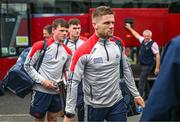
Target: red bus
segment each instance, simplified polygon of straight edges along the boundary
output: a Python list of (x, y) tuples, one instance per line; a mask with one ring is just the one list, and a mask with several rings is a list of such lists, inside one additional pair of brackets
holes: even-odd
[(81, 19), (82, 29), (82, 36), (89, 37), (93, 32), (91, 20), (92, 9), (100, 5), (107, 5), (112, 7), (115, 12), (115, 17), (116, 21), (115, 26), (115, 35), (121, 37), (124, 41), (126, 45), (127, 49), (135, 47), (138, 49), (139, 44), (137, 40), (124, 28), (124, 24), (127, 22), (131, 23), (136, 30), (141, 33), (146, 28), (152, 30), (153, 34), (153, 39), (157, 42), (160, 47), (164, 47), (171, 38), (177, 36), (180, 32), (180, 0), (1, 0), (0, 5), (0, 17), (1, 15), (0, 23), (0, 62), (0, 79), (2, 79), (11, 66), (15, 63), (20, 53), (23, 49), (32, 45), (37, 41), (42, 39), (42, 30), (45, 25), (51, 24), (54, 19), (59, 18), (63, 18), (67, 20), (75, 17)]

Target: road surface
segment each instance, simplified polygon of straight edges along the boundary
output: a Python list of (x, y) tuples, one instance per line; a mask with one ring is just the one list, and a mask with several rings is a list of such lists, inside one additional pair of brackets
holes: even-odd
[[(33, 117), (32, 117), (28, 114), (30, 102), (30, 94), (25, 97), (24, 99), (20, 98), (9, 92), (6, 92), (4, 96), (0, 96), (0, 122), (32, 122), (34, 120)], [(140, 115), (136, 115), (138, 116), (128, 117), (128, 122), (138, 122), (140, 117)], [(59, 117), (58, 116), (58, 121), (61, 122), (63, 121), (63, 118)]]

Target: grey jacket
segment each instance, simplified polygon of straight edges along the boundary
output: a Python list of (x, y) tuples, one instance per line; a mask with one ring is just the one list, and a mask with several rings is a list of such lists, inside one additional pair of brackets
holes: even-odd
[(63, 68), (67, 70), (68, 68), (69, 70), (69, 66), (71, 59), (71, 53), (70, 49), (63, 44), (55, 41), (53, 38), (52, 38), (47, 41), (48, 46), (46, 51), (41, 65), (38, 72), (37, 72), (35, 68), (33, 67), (36, 61), (37, 61), (40, 54), (41, 48), (42, 50), (43, 43), (44, 42), (40, 41), (34, 44), (27, 57), (25, 62), (24, 67), (27, 72), (30, 76), (35, 82), (35, 85), (33, 86), (33, 90), (36, 90), (45, 93), (53, 94), (57, 94), (56, 91), (56, 89), (47, 89), (41, 85), (44, 80), (48, 80), (52, 81), (53, 84), (57, 84), (62, 78), (63, 72)]
[(67, 92), (66, 108), (66, 112), (75, 113), (75, 109), (77, 97), (77, 87), (83, 76), (83, 82), (84, 100), (87, 105), (90, 105), (96, 108), (106, 107), (110, 107), (117, 103), (117, 102), (123, 98), (119, 85), (120, 78), (120, 74), (119, 69), (121, 55), (123, 59), (123, 64), (125, 81), (133, 96), (139, 96), (139, 92), (138, 92), (131, 72), (123, 52), (122, 56), (118, 47), (113, 40), (105, 40), (99, 39), (94, 33), (94, 35), (90, 37), (90, 39), (85, 42), (82, 46), (78, 48), (73, 57), (70, 68), (71, 74), (68, 81)]

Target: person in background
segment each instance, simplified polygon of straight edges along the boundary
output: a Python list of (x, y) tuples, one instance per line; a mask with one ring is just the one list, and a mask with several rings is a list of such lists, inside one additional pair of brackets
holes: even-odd
[(45, 27), (44, 25), (43, 32), (43, 39), (47, 39), (46, 40), (50, 38), (52, 33), (52, 25), (46, 25)]
[(57, 120), (57, 114), (61, 109), (60, 89), (59, 89), (58, 84), (61, 80), (62, 82), (63, 75), (63, 71), (69, 69), (69, 65), (71, 60), (71, 51), (67, 46), (63, 44), (63, 42), (68, 32), (68, 24), (65, 20), (61, 19), (57, 19), (53, 21), (52, 26), (52, 30), (53, 34), (50, 38), (46, 40), (47, 44), (47, 49), (44, 56), (41, 66), (38, 71), (33, 67), (37, 60), (41, 52), (40, 52), (43, 45), (43, 41), (36, 42), (32, 47), (26, 59), (24, 66), (25, 69), (29, 75), (33, 80), (35, 83), (33, 87), (33, 91), (31, 101), (30, 110), (30, 114), (35, 117), (35, 121), (38, 122), (43, 122), (45, 119), (46, 113), (48, 122), (56, 122)]
[(147, 81), (148, 76), (152, 70), (153, 69), (154, 61), (154, 56), (155, 58), (156, 64), (154, 74), (157, 75), (159, 73), (160, 69), (160, 57), (159, 48), (157, 44), (157, 43), (152, 40), (152, 32), (149, 30), (144, 30), (143, 35), (142, 37), (138, 32), (133, 29), (129, 23), (126, 23), (125, 28), (127, 28), (132, 34), (136, 39), (138, 39), (141, 44), (140, 55), (140, 63), (141, 69), (140, 78), (138, 86), (139, 91), (141, 96), (146, 100), (149, 93), (149, 91), (150, 91), (148, 87), (149, 87), (148, 80)]
[(85, 113), (84, 117), (84, 121), (99, 121), (103, 122), (106, 118), (107, 121), (127, 121), (127, 109), (119, 86), (120, 76), (119, 68), (121, 55), (123, 60), (123, 64), (125, 81), (134, 98), (135, 104), (144, 107), (144, 102), (137, 89), (132, 75), (128, 64), (125, 57), (124, 53), (122, 53), (118, 46), (115, 42), (120, 40), (110, 40), (111, 37), (113, 37), (114, 29), (114, 25), (115, 21), (114, 14), (111, 8), (107, 6), (100, 6), (95, 9), (92, 16), (92, 21), (95, 32), (85, 43), (77, 49), (73, 56), (70, 68), (70, 74), (69, 79), (67, 85), (67, 93), (65, 115), (64, 122), (75, 121), (75, 112), (77, 97), (77, 93), (78, 85), (83, 78), (84, 105), (85, 107), (84, 109)]
[(77, 49), (79, 47), (87, 40), (87, 38), (80, 36), (81, 30), (81, 25), (80, 20), (76, 18), (73, 18), (68, 21), (69, 27), (69, 37), (66, 39), (65, 39), (64, 43), (71, 49), (72, 53), (73, 55), (74, 53)]
[[(72, 54), (74, 54), (74, 53), (87, 39), (84, 37), (80, 36), (81, 30), (81, 25), (80, 20), (76, 18), (73, 18), (68, 21), (69, 27), (69, 38), (67, 38), (64, 42), (67, 46), (68, 47), (71, 49)], [(78, 92), (77, 105), (76, 109), (77, 107), (77, 113), (78, 121), (83, 121), (84, 119), (84, 102), (83, 97), (82, 82), (81, 82), (78, 87)]]
[(141, 120), (142, 122), (149, 121), (180, 121), (180, 74), (180, 48), (180, 35), (178, 35), (178, 36), (172, 39), (166, 47), (162, 56), (161, 61), (161, 69), (159, 74), (155, 82), (151, 91), (145, 108), (142, 115)]

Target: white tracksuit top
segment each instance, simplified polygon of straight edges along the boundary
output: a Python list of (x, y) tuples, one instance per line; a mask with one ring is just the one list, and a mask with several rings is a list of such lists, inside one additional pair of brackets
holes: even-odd
[(30, 76), (35, 82), (35, 85), (33, 86), (33, 90), (36, 90), (45, 93), (53, 94), (57, 94), (56, 90), (54, 89), (46, 89), (43, 85), (42, 87), (42, 82), (45, 80), (49, 80), (53, 82), (55, 84), (61, 80), (62, 78), (63, 72), (63, 68), (66, 70), (68, 70), (71, 59), (71, 51), (67, 46), (62, 43), (57, 42), (52, 38), (51, 38), (47, 40), (47, 49), (44, 56), (43, 60), (38, 72), (37, 72), (35, 68), (33, 67), (36, 61), (37, 61), (40, 54), (40, 52), (43, 46), (43, 41), (36, 42), (33, 46), (28, 55), (25, 62), (24, 67), (27, 72)]
[(75, 113), (75, 109), (77, 97), (77, 91), (78, 85), (82, 78), (83, 76), (83, 84), (84, 98), (85, 104), (90, 105), (96, 108), (106, 107), (110, 107), (117, 103), (117, 102), (123, 98), (119, 85), (120, 78), (120, 74), (119, 69), (121, 55), (123, 59), (123, 63), (124, 75), (125, 81), (133, 96), (139, 96), (139, 92), (138, 92), (130, 69), (125, 57), (124, 52), (122, 56), (119, 49), (119, 47), (115, 44), (115, 40), (103, 40), (99, 39), (94, 33), (81, 47), (78, 48), (73, 57), (72, 60), (70, 67), (71, 75), (70, 73), (69, 79), (67, 85), (67, 93), (66, 108), (66, 112), (73, 113)]

